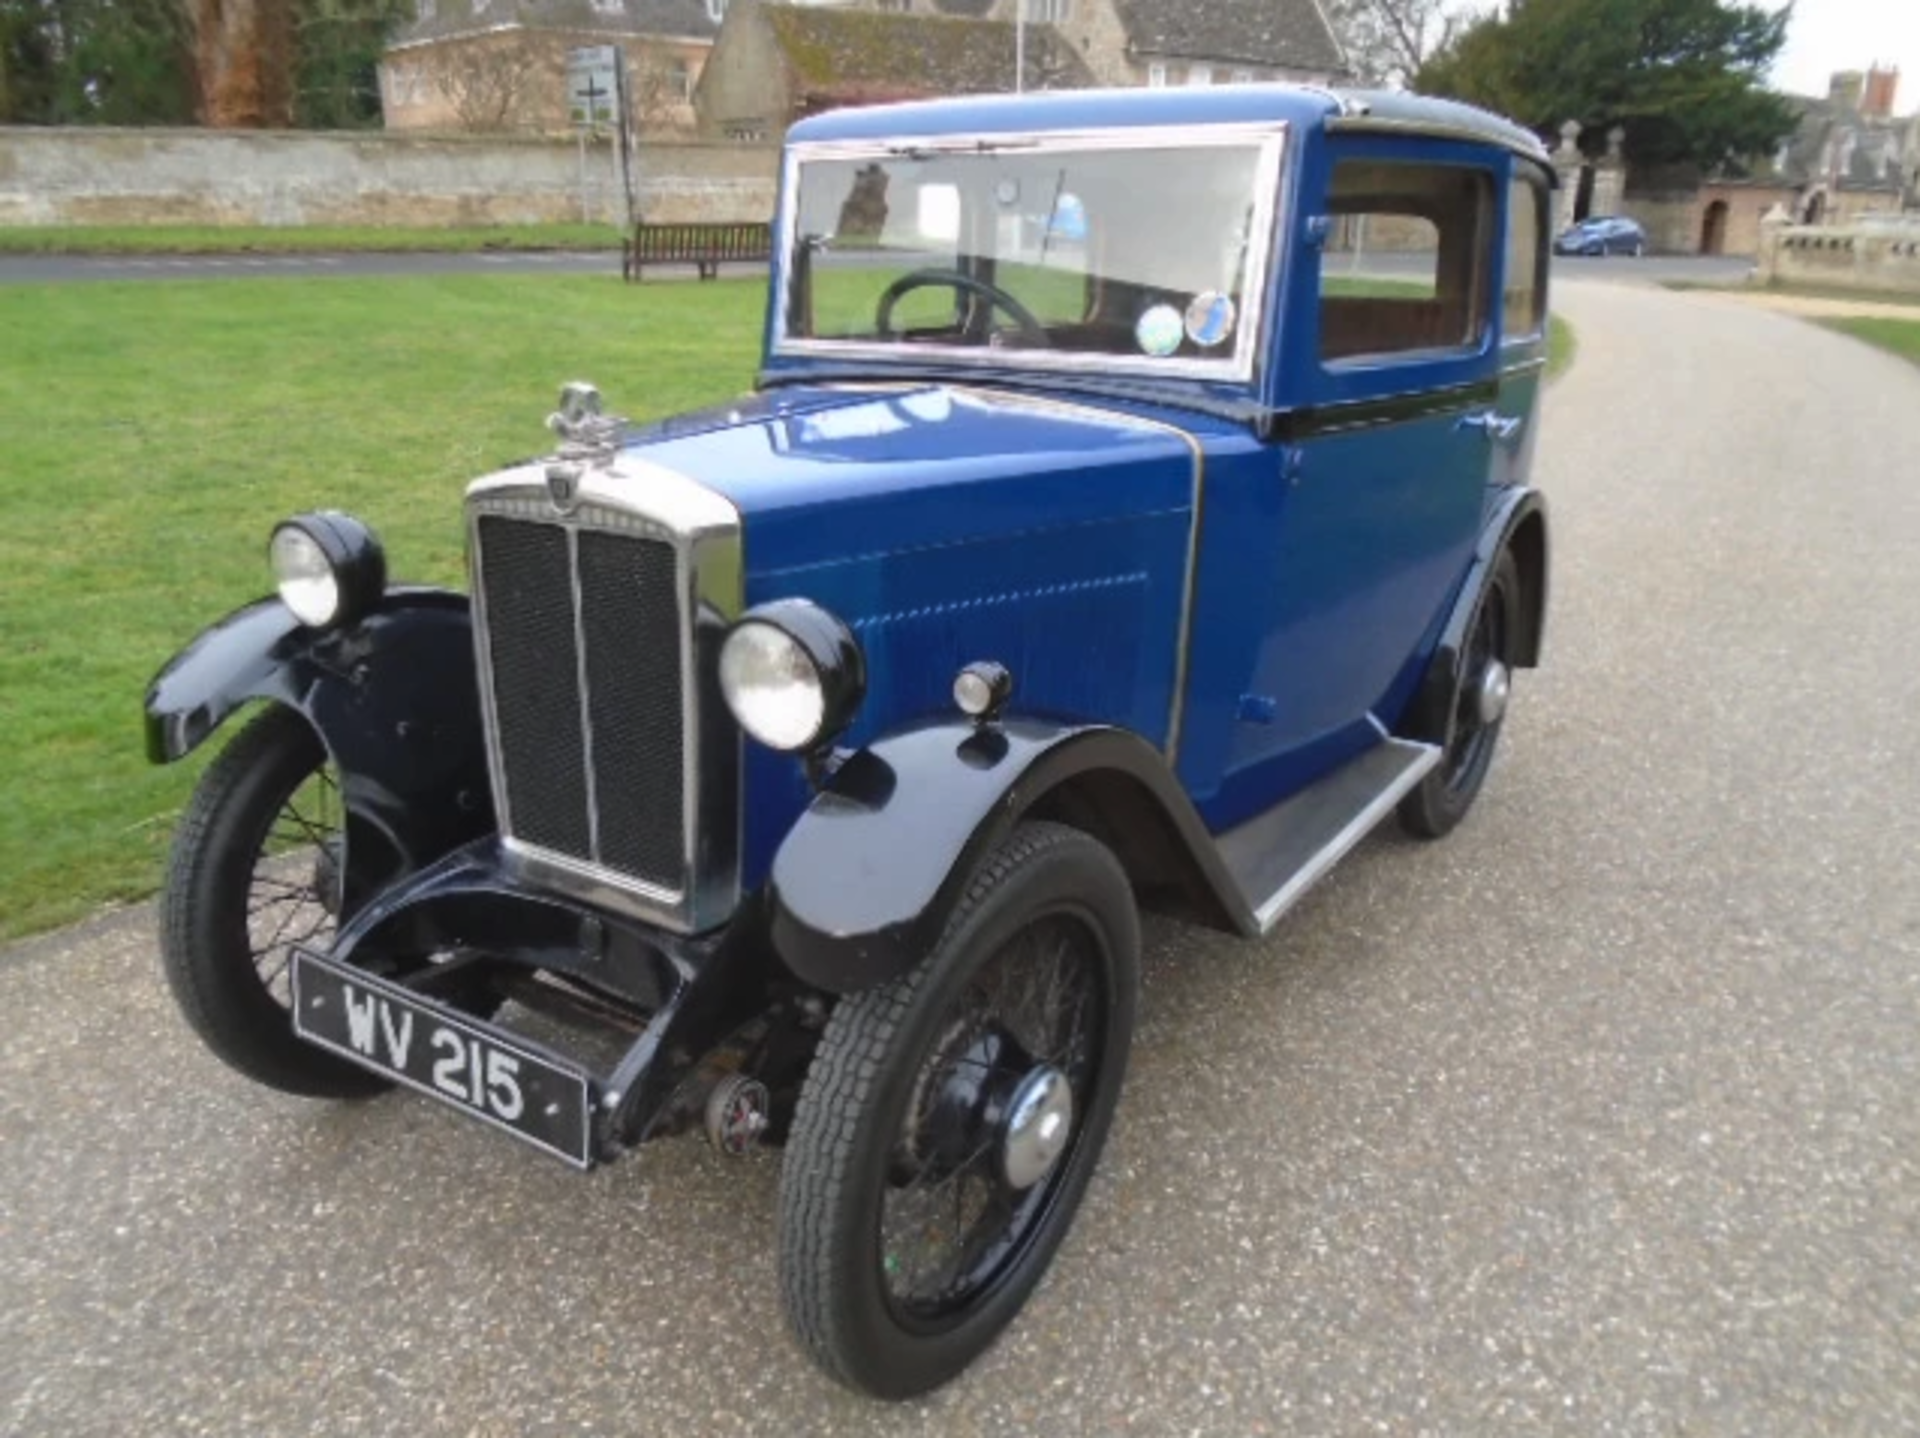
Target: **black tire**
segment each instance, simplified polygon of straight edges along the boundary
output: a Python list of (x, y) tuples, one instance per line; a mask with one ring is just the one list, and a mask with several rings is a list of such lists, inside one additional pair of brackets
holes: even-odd
[(176, 835), (160, 903), (161, 958), (166, 980), (185, 1019), (218, 1058), (248, 1077), (276, 1089), (312, 1097), (349, 1098), (373, 1095), (391, 1086), (386, 1081), (300, 1040), (292, 1033), (287, 968), (293, 942), (326, 941), (336, 918), (340, 845), (338, 789), (331, 789), (332, 813), (313, 813), (331, 787), (326, 751), (307, 722), (294, 711), (273, 706), (247, 725), (205, 771)]
[[(1025, 1303), (1064, 1237), (1103, 1147), (1122, 1085), (1137, 1001), (1139, 919), (1127, 877), (1110, 850), (1080, 831), (1050, 823), (1027, 823), (981, 865), (934, 951), (905, 976), (841, 1001), (828, 1024), (805, 1082), (785, 1155), (780, 1192), (780, 1272), (787, 1317), (803, 1346), (826, 1372), (856, 1390), (888, 1399), (922, 1394), (955, 1376), (994, 1341)], [(1043, 1175), (1020, 1187), (1010, 1181), (1006, 1114), (1043, 1068), (1059, 1074), (1073, 1092), (1070, 1135)], [(901, 1258), (899, 1244), (946, 1225), (951, 1196), (953, 1274)], [(1051, 1020), (1035, 1023), (1045, 1008), (1029, 1008), (1016, 1026), (1006, 1003), (1011, 975), (1036, 1005), (1053, 1004)], [(957, 1106), (950, 1096), (971, 1084), (977, 1097)], [(1076, 974), (1088, 982), (1069, 1002)]]
[(1479, 718), (1478, 693), (1489, 662), (1499, 662), (1511, 676), (1512, 643), (1519, 623), (1520, 588), (1518, 570), (1510, 553), (1503, 550), (1494, 564), (1469, 624), (1448, 712), (1441, 761), (1401, 800), (1397, 815), (1404, 830), (1417, 837), (1433, 840), (1445, 836), (1463, 820), (1483, 786), (1506, 715), (1488, 723)]

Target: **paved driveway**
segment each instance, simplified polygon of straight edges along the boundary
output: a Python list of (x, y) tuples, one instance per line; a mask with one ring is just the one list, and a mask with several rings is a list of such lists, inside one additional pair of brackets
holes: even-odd
[(892, 1409), (848, 1398), (805, 1367), (782, 1335), (769, 1247), (777, 1160), (731, 1165), (686, 1140), (583, 1179), (411, 1096), (326, 1108), (253, 1090), (200, 1054), (161, 997), (143, 910), (0, 956), (0, 1432), (28, 1434), (627, 1434), (1890, 1433), (1920, 1429), (1920, 528), (1920, 371), (1795, 320), (1680, 294), (1565, 285), (1561, 305), (1581, 328), (1581, 362), (1550, 398), (1540, 461), (1559, 527), (1549, 669), (1527, 676), (1492, 785), (1466, 828), (1443, 846), (1376, 837), (1261, 946), (1153, 924), (1142, 1034), (1111, 1150), (1061, 1262), (1008, 1340), (929, 1403)]

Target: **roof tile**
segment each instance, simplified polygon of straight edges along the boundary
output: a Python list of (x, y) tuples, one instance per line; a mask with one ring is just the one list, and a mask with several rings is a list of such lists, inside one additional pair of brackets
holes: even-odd
[(1115, 0), (1119, 15), (1137, 54), (1340, 75), (1347, 73), (1347, 63), (1316, 0)]

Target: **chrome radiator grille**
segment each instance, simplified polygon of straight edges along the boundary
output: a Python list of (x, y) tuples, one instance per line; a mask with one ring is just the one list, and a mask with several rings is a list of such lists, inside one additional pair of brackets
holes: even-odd
[(617, 887), (626, 883), (657, 892), (664, 907), (690, 892), (688, 796), (698, 778), (689, 749), (686, 680), (692, 634), (681, 607), (683, 550), (657, 527), (621, 515), (581, 510), (562, 523), (549, 515), (480, 512), (474, 526), (475, 582), (496, 797), (503, 833), (516, 844)]

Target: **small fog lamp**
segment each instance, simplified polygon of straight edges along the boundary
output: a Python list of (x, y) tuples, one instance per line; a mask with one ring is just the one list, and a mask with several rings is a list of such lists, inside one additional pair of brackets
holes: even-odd
[(953, 681), (952, 694), (957, 707), (964, 713), (977, 720), (986, 721), (996, 717), (1012, 694), (1013, 676), (1005, 666), (988, 660), (969, 664), (960, 670)]

